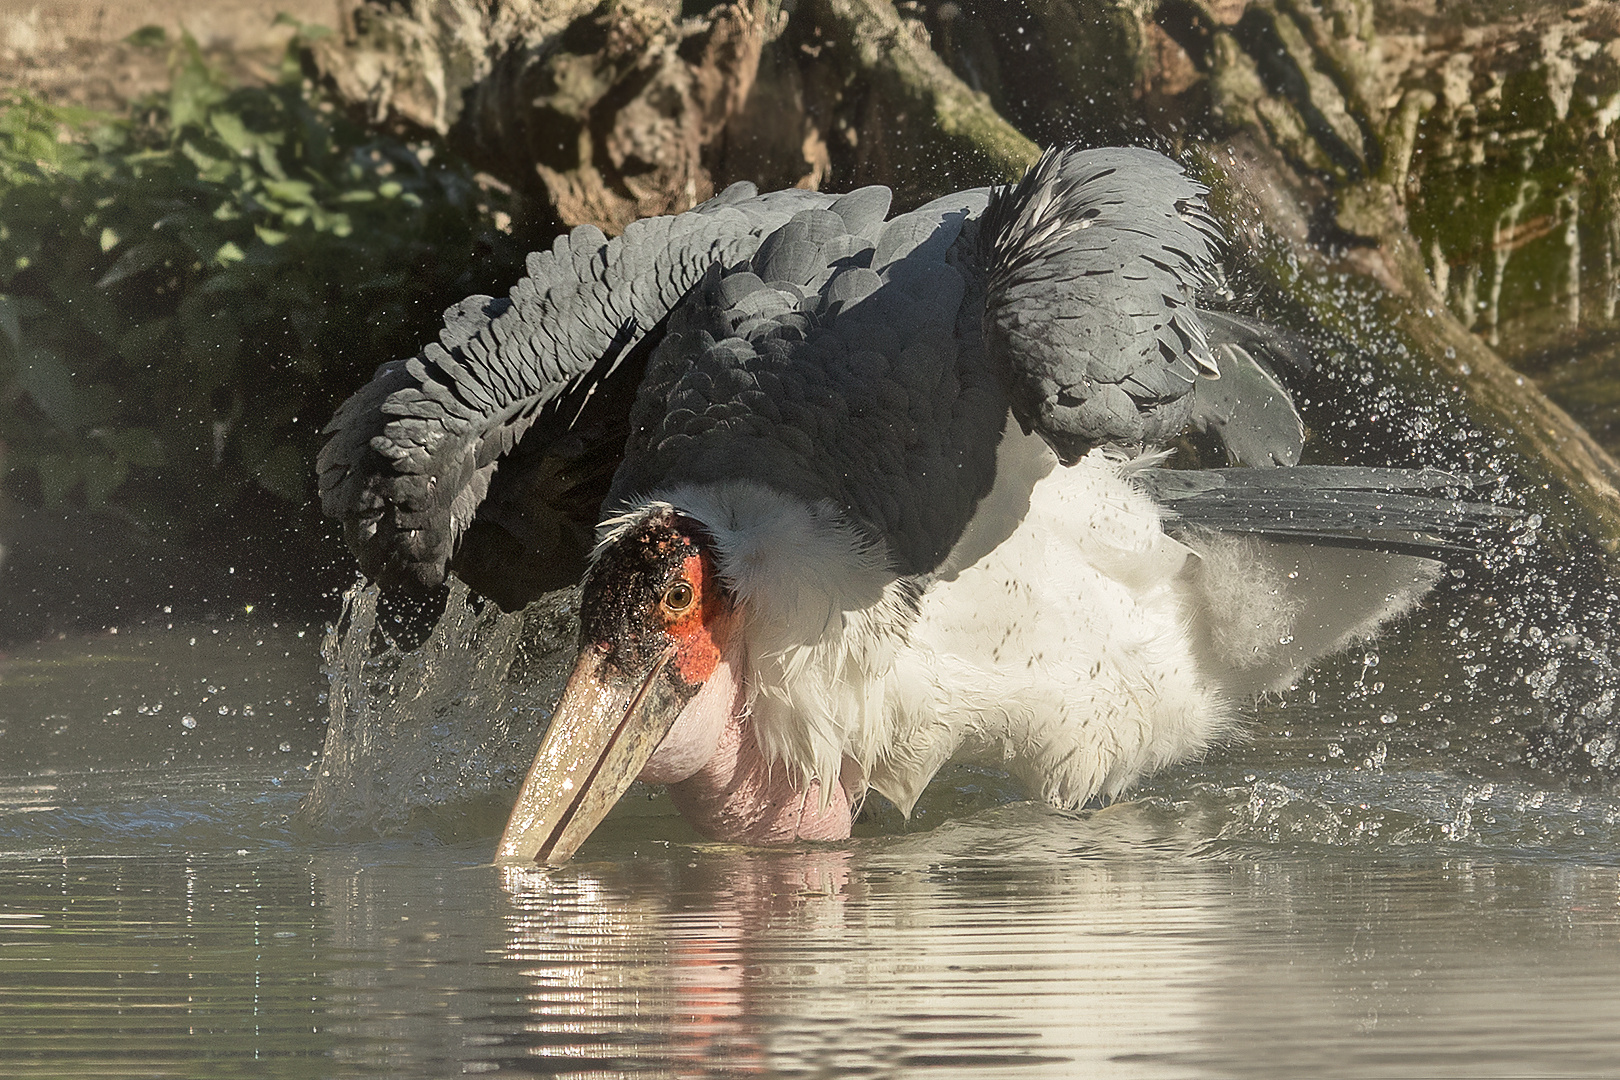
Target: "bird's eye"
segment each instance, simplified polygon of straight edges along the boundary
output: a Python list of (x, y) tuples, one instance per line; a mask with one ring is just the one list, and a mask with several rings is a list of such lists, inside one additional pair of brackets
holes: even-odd
[(662, 600), (665, 607), (672, 612), (677, 613), (683, 612), (691, 606), (695, 598), (695, 592), (693, 588), (688, 582), (681, 580), (670, 585), (663, 594)]

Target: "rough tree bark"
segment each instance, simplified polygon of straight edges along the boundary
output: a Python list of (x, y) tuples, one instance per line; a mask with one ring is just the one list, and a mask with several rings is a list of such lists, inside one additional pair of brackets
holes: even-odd
[(533, 229), (592, 221), (613, 232), (638, 215), (684, 209), (732, 179), (751, 178), (765, 186), (891, 184), (902, 207), (949, 189), (1013, 178), (1035, 155), (1035, 140), (1146, 141), (1203, 160), (1254, 250), (1273, 253), (1256, 264), (1271, 286), (1329, 327), (1343, 323), (1346, 282), (1421, 363), (1392, 365), (1389, 378), (1455, 384), (1473, 421), (1519, 452), (1565, 526), (1620, 557), (1620, 467), (1604, 448), (1491, 346), (1521, 357), (1620, 339), (1620, 185), (1615, 123), (1620, 116), (1620, 4), (1490, 0), (1462, 6), (1426, 0), (931, 0), (894, 6), (887, 0), (742, 0), (689, 17), (668, 0), (366, 0), (344, 38), (310, 57), (331, 87), (377, 122), (439, 134), (531, 199)]
[[(1366, 0), (1253, 0), (1234, 17), (1198, 0), (1176, 0), (1160, 5), (1155, 15), (1210, 80), (1211, 135), (1227, 134), (1242, 150), (1232, 160), (1232, 191), (1268, 193), (1250, 203), (1308, 273), (1289, 272), (1277, 282), (1329, 324), (1344, 318), (1335, 293), (1308, 285), (1339, 273), (1377, 283), (1376, 311), (1432, 370), (1406, 367), (1405, 377), (1441, 378), (1458, 386), (1479, 425), (1506, 440), (1564, 496), (1565, 523), (1589, 534), (1612, 558), (1620, 548), (1620, 466), (1583, 428), (1468, 328), (1480, 324), (1477, 282), (1484, 270), (1491, 284), (1484, 307), (1490, 338), (1500, 341), (1502, 288), (1516, 228), (1525, 219), (1535, 153), (1551, 145), (1564, 147), (1552, 168), (1564, 171), (1546, 195), (1567, 205), (1587, 174), (1580, 155), (1595, 140), (1605, 141), (1606, 160), (1614, 161), (1613, 112), (1620, 109), (1620, 51), (1612, 47), (1620, 29), (1611, 3), (1569, 11), (1564, 4), (1520, 5), (1516, 13), (1466, 26), (1425, 13), (1418, 4), (1376, 6)], [(1579, 311), (1579, 266), (1563, 288)], [(1506, 205), (1483, 189), (1513, 189)], [(1612, 163), (1594, 179), (1611, 188)], [(1381, 33), (1380, 16), (1406, 33)]]

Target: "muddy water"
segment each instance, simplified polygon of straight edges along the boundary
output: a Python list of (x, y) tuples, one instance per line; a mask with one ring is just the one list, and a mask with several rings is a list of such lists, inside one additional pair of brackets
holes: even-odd
[[(1610, 784), (1573, 785), (1515, 760), (1524, 735), (1500, 702), (1392, 679), (1426, 639), (1410, 632), (1381, 643), (1382, 665), (1357, 656), (1257, 711), (1251, 740), (1154, 779), (1126, 803), (1068, 814), (1022, 803), (995, 773), (956, 768), (934, 785), (911, 824), (875, 806), (856, 841), (787, 852), (758, 852), (699, 842), (652, 792), (635, 791), (573, 865), (558, 871), (510, 871), (488, 866), (508, 770), (498, 747), (532, 740), (541, 693), (464, 683), (445, 701), (421, 697), (400, 657), (378, 668), (421, 737), (373, 729), (367, 797), (389, 825), (322, 827), (294, 811), (318, 780), (356, 787), (359, 771), (333, 776), (319, 761), (333, 685), (322, 671), (317, 628), (222, 623), (55, 642), (13, 652), (0, 673), (0, 1074), (67, 1076), (444, 1076), (491, 1072), (567, 1076), (1615, 1076), (1620, 1066), (1620, 802)], [(462, 627), (492, 650), (510, 624)], [(547, 657), (531, 655), (523, 680), (544, 684)], [(341, 688), (345, 657), (328, 655)]]

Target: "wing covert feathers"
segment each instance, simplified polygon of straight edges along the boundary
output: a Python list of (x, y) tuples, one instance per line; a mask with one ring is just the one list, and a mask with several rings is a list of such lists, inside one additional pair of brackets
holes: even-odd
[(1192, 301), (1200, 289), (1218, 280), (1216, 252), (1223, 238), (1205, 203), (1206, 190), (1171, 160), (1143, 148), (1049, 149), (1017, 186), (994, 190), (980, 230), (981, 258), (989, 280), (984, 334), (991, 356), (1007, 367), (1013, 412), (1027, 430), (1038, 431), (1066, 464), (1100, 444), (1151, 446), (1179, 435), (1192, 414), (1194, 384), (1200, 374), (1218, 378), (1220, 370)]
[(866, 189), (829, 206), (801, 211), (764, 239), (752, 257), (726, 267), (714, 266), (672, 319), (649, 361), (644, 385), (633, 406), (625, 458), (608, 499), (610, 508), (686, 485), (751, 481), (815, 504), (832, 506), (883, 546), (901, 574), (929, 572), (943, 559), (993, 481), (996, 442), (1006, 413), (1005, 398), (980, 344), (976, 317), (962, 333), (964, 302), (974, 276), (967, 207), (933, 206), (883, 222), (888, 203)]

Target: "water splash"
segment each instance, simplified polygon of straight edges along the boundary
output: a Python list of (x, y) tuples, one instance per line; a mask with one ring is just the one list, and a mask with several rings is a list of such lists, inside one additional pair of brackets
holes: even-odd
[(458, 816), (479, 834), (489, 831), (484, 817), (504, 811), (539, 743), (572, 658), (577, 638), (578, 594), (574, 588), (550, 594), (519, 612), (508, 614), (472, 595), (464, 584), (453, 580), (444, 612), (426, 642), (407, 652), (377, 632), (378, 588), (356, 585), (345, 594), (341, 619), (329, 627), (322, 648), (328, 683), (328, 732), (314, 782), (295, 818), (302, 827), (320, 832), (399, 832), (430, 818), (437, 834), (455, 833)]
[[(1523, 761), (1570, 782), (1609, 782), (1620, 775), (1620, 717), (1613, 706), (1620, 695), (1620, 645), (1612, 628), (1620, 608), (1620, 590), (1603, 578), (1602, 561), (1591, 538), (1572, 534), (1552, 495), (1524, 481), (1535, 472), (1470, 419), (1458, 386), (1416, 354), (1394, 326), (1378, 320), (1376, 298), (1350, 279), (1322, 279), (1313, 284), (1345, 317), (1333, 332), (1319, 336), (1321, 364), (1294, 388), (1312, 435), (1309, 452), (1315, 460), (1443, 469), (1500, 484), (1466, 494), (1518, 508), (1524, 515), (1515, 529), (1475, 556), (1449, 556), (1450, 573), (1415, 621), (1434, 624), (1424, 644), (1434, 655), (1404, 658), (1400, 672), (1385, 670), (1377, 678), (1393, 687), (1416, 674), (1451, 697), (1433, 700), (1503, 717), (1525, 748), (1498, 748), (1497, 761)], [(1376, 685), (1370, 671), (1349, 695), (1357, 698)]]

